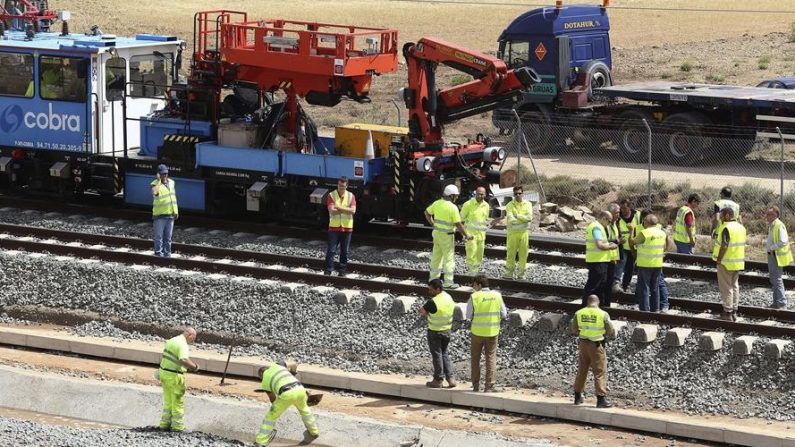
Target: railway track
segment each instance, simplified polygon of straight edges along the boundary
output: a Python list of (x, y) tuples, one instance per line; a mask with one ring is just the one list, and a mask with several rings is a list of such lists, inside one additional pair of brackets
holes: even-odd
[[(289, 238), (325, 240), (323, 232), (268, 223), (257, 223), (192, 215), (180, 215), (180, 227), (196, 227), (237, 232), (244, 228), (247, 232)], [(418, 226), (400, 227), (373, 224), (368, 231), (357, 231), (355, 238), (357, 245), (367, 245), (380, 247), (427, 251), (432, 250), (432, 243), (429, 239), (430, 229)], [(586, 268), (583, 241), (566, 238), (531, 235), (528, 261), (551, 265), (565, 265), (581, 268)], [(151, 221), (151, 214), (147, 211), (122, 208), (98, 207), (40, 201), (24, 201), (18, 198), (0, 195), (0, 206), (25, 208), (46, 212), (57, 212), (67, 214), (87, 214), (116, 220)], [(667, 277), (677, 277), (685, 279), (715, 280), (717, 274), (711, 257), (703, 255), (686, 255), (675, 253), (666, 253), (666, 263), (664, 270)], [(767, 262), (746, 261), (746, 271), (740, 275), (740, 283), (749, 285), (769, 286), (769, 277), (758, 272), (767, 272)], [(506, 257), (505, 236), (501, 234), (487, 234), (485, 256), (502, 260)], [(795, 288), (795, 264), (785, 268), (784, 286), (788, 288)], [(402, 237), (386, 237), (372, 234), (378, 231), (399, 231)], [(456, 251), (465, 255), (465, 247), (457, 244)]]
[[(149, 253), (151, 243), (149, 240), (6, 225), (0, 225), (0, 249), (95, 259), (124, 264), (143, 264), (212, 273), (219, 273), (263, 279), (275, 279), (312, 285), (330, 285), (340, 289), (356, 289), (400, 295), (424, 296), (426, 292), (426, 273), (411, 269), (362, 263), (348, 263), (348, 272), (357, 273), (357, 277), (326, 276), (321, 274), (324, 261), (320, 259), (176, 243), (173, 248), (183, 256), (168, 259), (155, 257)], [(672, 313), (662, 314), (642, 312), (626, 307), (612, 308), (611, 315), (615, 318), (646, 323), (658, 323), (673, 326), (685, 326), (708, 330), (721, 329), (738, 333), (795, 338), (795, 312), (748, 306), (740, 306), (739, 313), (747, 318), (767, 320), (763, 322), (738, 321), (734, 322), (719, 320), (702, 314), (706, 312), (717, 313), (721, 308), (720, 303), (686, 299), (670, 298), (670, 305), (682, 311), (701, 314), (691, 315)], [(492, 279), (492, 285), (503, 291), (506, 304), (513, 309), (533, 309), (539, 311), (573, 313), (580, 308), (579, 299), (582, 289), (555, 285), (498, 279)], [(449, 291), (456, 302), (465, 302), (469, 297), (470, 291), (464, 288)], [(630, 306), (634, 305), (634, 295), (620, 293), (613, 298), (621, 305)], [(464, 283), (472, 277), (460, 275)]]

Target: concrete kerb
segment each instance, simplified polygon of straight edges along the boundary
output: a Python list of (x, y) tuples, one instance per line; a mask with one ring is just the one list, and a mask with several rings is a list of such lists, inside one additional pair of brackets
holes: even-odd
[[(734, 430), (725, 429), (725, 423), (704, 421), (702, 425), (689, 424), (684, 416), (644, 412), (628, 409), (612, 409), (606, 410), (585, 406), (574, 407), (568, 400), (542, 398), (509, 392), (497, 394), (473, 393), (464, 389), (465, 383), (456, 389), (428, 389), (420, 382), (406, 378), (346, 372), (301, 364), (298, 377), (309, 386), (346, 389), (387, 396), (400, 397), (422, 401), (490, 409), (588, 423), (601, 424), (621, 428), (667, 434), (675, 436), (752, 446), (776, 446), (795, 445), (795, 440), (783, 431), (776, 433), (772, 429), (757, 433), (752, 427), (735, 426)], [(66, 343), (57, 344), (67, 352), (104, 357), (112, 347), (112, 358), (156, 365), (160, 359), (160, 346), (142, 342), (115, 343), (108, 341), (52, 333), (38, 334), (45, 331), (0, 327), (0, 343), (12, 345), (38, 347), (56, 339), (65, 339)], [(229, 374), (254, 378), (257, 368), (268, 361), (251, 357), (232, 359), (229, 365)], [(194, 352), (192, 357), (205, 371), (221, 373), (225, 365), (225, 355), (208, 352)], [(253, 427), (257, 426), (262, 409), (260, 404), (253, 413)], [(159, 409), (160, 397), (158, 392), (153, 396), (154, 404)], [(195, 429), (217, 433), (218, 426), (211, 429), (199, 428)], [(120, 425), (134, 425), (138, 424), (126, 419)], [(0, 393), (0, 406), (6, 397), (8, 393)], [(104, 421), (81, 413), (79, 417)], [(45, 409), (30, 408), (31, 411), (53, 412)], [(3, 367), (0, 367), (0, 383), (3, 378)], [(125, 416), (130, 413), (126, 406), (122, 412)], [(247, 430), (239, 436), (251, 436)], [(140, 425), (153, 423), (148, 419)], [(347, 442), (339, 445), (358, 445)], [(296, 421), (301, 432), (300, 420)], [(48, 345), (44, 349), (54, 349)], [(324, 438), (323, 444), (330, 442)]]

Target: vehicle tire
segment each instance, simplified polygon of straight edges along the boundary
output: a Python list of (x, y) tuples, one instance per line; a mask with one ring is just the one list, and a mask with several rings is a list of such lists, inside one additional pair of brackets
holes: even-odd
[(712, 138), (706, 134), (706, 127), (712, 123), (707, 116), (698, 112), (686, 112), (670, 115), (664, 122), (665, 141), (664, 150), (666, 159), (673, 164), (683, 166), (691, 166), (701, 161), (712, 145)]
[[(520, 118), (522, 123), (522, 129), (532, 154), (539, 154), (549, 152), (552, 148), (552, 135), (553, 131), (549, 114), (546, 109), (538, 107), (520, 114)], [(519, 150), (526, 155), (526, 147), (521, 135), (517, 131), (514, 143), (515, 150)]]
[(656, 122), (650, 111), (642, 109), (630, 109), (618, 115), (615, 119), (618, 129), (613, 139), (621, 155), (626, 161), (635, 162), (644, 162), (648, 160), (648, 131), (642, 120), (646, 120), (650, 127)]
[(594, 95), (593, 90), (595, 89), (612, 86), (612, 79), (610, 69), (604, 62), (598, 61), (590, 61), (582, 66), (582, 70), (589, 75), (591, 81), (590, 82), (588, 93), (589, 100), (594, 100)]

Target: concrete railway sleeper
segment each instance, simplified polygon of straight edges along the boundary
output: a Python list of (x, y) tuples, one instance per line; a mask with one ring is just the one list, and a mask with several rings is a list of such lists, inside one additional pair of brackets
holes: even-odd
[[(40, 242), (30, 238), (16, 239), (0, 239), (0, 248), (7, 250), (22, 250), (34, 253), (46, 253), (127, 264), (141, 264), (264, 279), (275, 279), (317, 286), (332, 286), (342, 290), (356, 289), (402, 295), (424, 296), (427, 290), (424, 281), (424, 274), (412, 270), (364, 264), (349, 265), (351, 273), (356, 271), (366, 274), (391, 274), (392, 278), (363, 278), (328, 276), (310, 272), (306, 268), (289, 270), (259, 266), (249, 261), (236, 263), (231, 259), (254, 258), (261, 262), (277, 262), (281, 264), (315, 266), (322, 260), (248, 252), (242, 255), (240, 251), (206, 247), (193, 247), (196, 252), (217, 255), (225, 260), (211, 260), (199, 255), (193, 258), (158, 258), (149, 254), (131, 252), (129, 248), (86, 247), (74, 242), (67, 244), (62, 241)], [(646, 323), (656, 322), (664, 325), (689, 327), (709, 330), (720, 329), (741, 334), (755, 334), (777, 337), (795, 338), (795, 327), (740, 321), (734, 322), (715, 319), (708, 315), (655, 314), (624, 308), (613, 308), (610, 312), (614, 318)], [(579, 299), (581, 289), (494, 279), (493, 285), (503, 291), (505, 304), (514, 309), (532, 309), (549, 312), (574, 313), (581, 307)], [(785, 322), (795, 321), (795, 312), (743, 306), (738, 310), (744, 317), (775, 318)], [(717, 310), (720, 304), (688, 300), (672, 300), (670, 305), (700, 311)], [(456, 302), (466, 302), (471, 292), (467, 287), (448, 291)], [(571, 302), (532, 298), (528, 294), (553, 294), (575, 300)], [(619, 302), (632, 303), (635, 299), (628, 295), (618, 295)], [(92, 239), (94, 235), (83, 235), (85, 240), (96, 242), (102, 239)], [(399, 278), (413, 278), (421, 281), (400, 281)], [(125, 246), (134, 243), (134, 239), (118, 245)]]
[[(0, 194), (0, 212), (9, 207), (25, 210), (36, 210), (45, 213), (57, 213), (103, 217), (115, 220), (121, 219), (143, 222), (151, 221), (151, 212), (131, 209), (122, 209), (51, 202)], [(384, 225), (374, 224), (357, 228), (356, 243), (380, 247), (419, 250), (430, 250), (432, 243), (430, 239), (430, 228), (415, 226), (402, 227), (391, 224)], [(219, 218), (187, 214), (180, 216), (180, 226), (237, 232), (243, 228), (247, 231), (259, 235), (270, 235), (302, 239), (326, 239), (321, 233), (309, 232), (304, 229), (237, 219)], [(561, 263), (572, 265), (584, 265), (584, 259), (563, 254), (582, 254), (584, 250), (584, 240), (531, 234), (529, 261)], [(714, 261), (708, 255), (691, 255), (676, 253), (665, 253), (665, 261), (678, 265), (665, 267), (668, 272), (674, 267), (677, 276), (700, 278), (714, 278)], [(505, 258), (505, 232), (491, 231), (487, 234), (485, 255), (490, 257)], [(768, 272), (768, 267), (766, 262), (746, 260), (747, 271)], [(749, 284), (768, 285), (768, 277), (763, 275), (745, 274), (743, 276)], [(697, 270), (678, 266), (709, 266), (710, 270)], [(784, 268), (786, 274), (795, 275), (795, 264)], [(795, 281), (785, 277), (785, 287), (795, 287)], [(373, 233), (383, 233), (384, 228), (393, 236), (387, 237), (379, 236)], [(464, 254), (464, 246), (456, 247), (458, 253)], [(550, 253), (540, 253), (533, 250), (544, 250)]]

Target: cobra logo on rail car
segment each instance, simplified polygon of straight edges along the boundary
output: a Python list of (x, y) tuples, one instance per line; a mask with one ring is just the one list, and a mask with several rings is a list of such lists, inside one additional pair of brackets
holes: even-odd
[(5, 133), (11, 133), (16, 131), (22, 124), (24, 112), (21, 106), (15, 104), (7, 107), (0, 116), (0, 129)]

